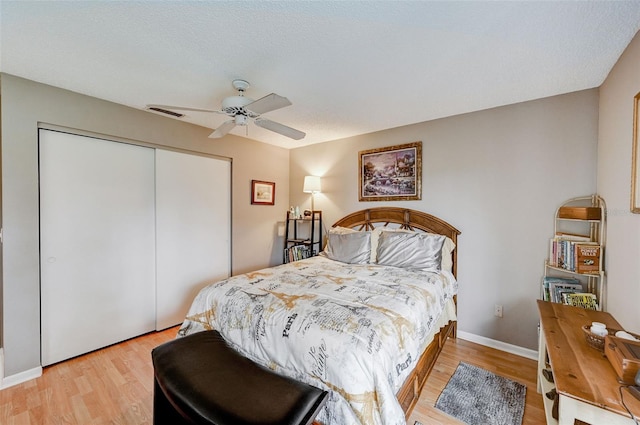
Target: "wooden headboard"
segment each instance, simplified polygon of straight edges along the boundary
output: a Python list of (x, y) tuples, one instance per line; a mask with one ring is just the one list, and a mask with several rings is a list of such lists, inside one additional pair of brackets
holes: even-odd
[(425, 232), (441, 234), (451, 238), (456, 245), (456, 249), (453, 252), (453, 275), (457, 276), (457, 250), (458, 243), (457, 238), (461, 233), (460, 231), (445, 221), (434, 216), (420, 211), (410, 209), (394, 207), (378, 207), (358, 211), (350, 214), (337, 221), (332, 227), (342, 227), (353, 228), (359, 230), (372, 230), (377, 227), (384, 226), (391, 224), (397, 224), (399, 228), (410, 230), (414, 230), (418, 229)]

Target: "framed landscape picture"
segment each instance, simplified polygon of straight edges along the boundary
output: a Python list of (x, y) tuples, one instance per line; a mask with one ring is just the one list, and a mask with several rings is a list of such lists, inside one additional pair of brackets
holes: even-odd
[(359, 152), (359, 201), (366, 201), (421, 200), (422, 141), (411, 143), (362, 151)]
[(271, 182), (252, 180), (251, 185), (251, 204), (264, 205), (275, 205), (275, 183)]

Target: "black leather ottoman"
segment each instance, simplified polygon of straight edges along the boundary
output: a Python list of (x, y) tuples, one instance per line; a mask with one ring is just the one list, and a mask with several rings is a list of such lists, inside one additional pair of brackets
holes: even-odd
[(326, 400), (328, 392), (280, 375), (247, 359), (228, 346), (218, 331), (203, 331), (165, 343), (152, 350), (154, 373), (154, 425), (206, 424), (227, 425), (310, 425)]

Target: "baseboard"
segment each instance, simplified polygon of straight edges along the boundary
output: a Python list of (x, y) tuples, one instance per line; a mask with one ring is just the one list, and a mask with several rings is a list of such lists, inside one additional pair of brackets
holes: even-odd
[(457, 333), (457, 337), (465, 340), (513, 354), (538, 361), (538, 352), (530, 349), (528, 349), (481, 336), (458, 330)]
[(12, 386), (20, 384), (42, 376), (42, 367), (38, 367), (7, 377), (3, 378), (0, 384), (0, 390), (8, 388)]
[(8, 377), (4, 377), (4, 353), (2, 348), (0, 348), (0, 390), (5, 389), (10, 387), (42, 376), (42, 367), (38, 367), (25, 371), (19, 373)]

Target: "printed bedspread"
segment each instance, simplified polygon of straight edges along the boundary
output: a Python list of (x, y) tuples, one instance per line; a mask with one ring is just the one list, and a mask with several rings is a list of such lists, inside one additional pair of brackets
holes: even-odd
[(330, 391), (328, 402), (316, 419), (324, 425), (379, 424), (406, 425), (405, 417), (395, 395), (429, 342), (429, 338), (457, 290), (457, 283), (450, 272), (433, 273), (374, 265), (345, 264), (318, 256), (237, 276), (207, 286), (197, 295), (179, 332), (180, 336), (204, 330), (214, 329), (219, 331), (228, 343), (245, 356), (284, 375)]

